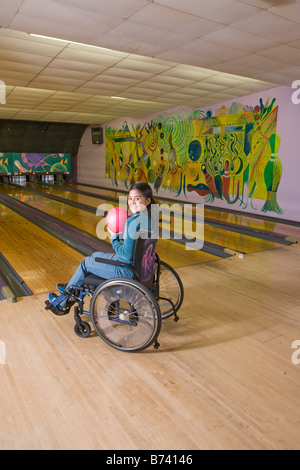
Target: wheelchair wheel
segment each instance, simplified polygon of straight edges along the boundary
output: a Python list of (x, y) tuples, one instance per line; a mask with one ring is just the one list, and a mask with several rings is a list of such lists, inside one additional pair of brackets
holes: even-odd
[(108, 344), (114, 348), (122, 351), (131, 352), (137, 352), (145, 349), (155, 342), (157, 348), (157, 339), (161, 326), (161, 318), (159, 306), (153, 294), (140, 283), (132, 279), (122, 278), (113, 278), (102, 283), (95, 291), (91, 300), (90, 313), (93, 326), (100, 337)]
[(165, 262), (160, 259), (160, 268), (159, 287), (159, 291), (157, 299), (160, 308), (161, 314), (162, 319), (166, 319), (175, 314), (180, 308), (182, 304), (184, 295), (184, 291), (182, 282), (180, 278), (174, 269)]
[(83, 338), (85, 338), (89, 336), (91, 331), (90, 325), (86, 322), (85, 321), (81, 321), (79, 326), (77, 323), (76, 323), (74, 327), (74, 331), (77, 336)]

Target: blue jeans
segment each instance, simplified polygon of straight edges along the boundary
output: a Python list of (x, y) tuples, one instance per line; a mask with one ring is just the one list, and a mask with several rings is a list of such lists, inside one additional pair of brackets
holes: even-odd
[(105, 279), (110, 279), (116, 277), (132, 277), (133, 275), (131, 270), (127, 268), (111, 265), (104, 263), (96, 262), (94, 258), (103, 258), (108, 259), (117, 260), (117, 254), (114, 253), (96, 252), (90, 256), (83, 259), (80, 265), (68, 283), (66, 288), (73, 286), (82, 286), (85, 277), (90, 274), (98, 276)]

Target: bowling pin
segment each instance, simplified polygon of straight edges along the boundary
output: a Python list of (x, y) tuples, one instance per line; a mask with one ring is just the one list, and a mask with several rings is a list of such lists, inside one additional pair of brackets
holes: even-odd
[(282, 166), (281, 162), (279, 158), (278, 152), (280, 144), (280, 136), (274, 133), (270, 137), (269, 142), (271, 151), (271, 155), (269, 160), (265, 168), (264, 172), (264, 176), (267, 192), (267, 199), (262, 209), (262, 212), (273, 211), (280, 214), (283, 212), (279, 205), (277, 201), (277, 190), (281, 179), (282, 173)]
[(210, 173), (208, 173), (207, 169), (205, 164), (204, 163), (201, 165), (201, 169), (204, 175), (206, 183), (209, 188), (215, 197), (220, 198), (219, 194), (216, 189), (214, 181)]

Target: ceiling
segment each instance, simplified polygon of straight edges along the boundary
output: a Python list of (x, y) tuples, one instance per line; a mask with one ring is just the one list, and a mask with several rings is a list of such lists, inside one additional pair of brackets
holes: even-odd
[[(0, 118), (30, 120), (101, 124), (120, 117), (142, 117), (180, 105), (199, 108), (277, 86), (291, 86), (292, 82), (300, 77), (300, 0), (83, 0), (0, 0), (0, 79), (5, 83), (6, 103), (0, 105)], [(63, 39), (62, 41), (31, 36), (29, 33)]]

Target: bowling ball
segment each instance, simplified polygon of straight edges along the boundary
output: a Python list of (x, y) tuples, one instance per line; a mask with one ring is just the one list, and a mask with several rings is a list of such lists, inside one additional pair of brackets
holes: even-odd
[(108, 212), (106, 216), (106, 223), (107, 227), (111, 232), (116, 233), (122, 233), (124, 230), (125, 224), (130, 215), (126, 208), (119, 207), (115, 207), (108, 211)]

